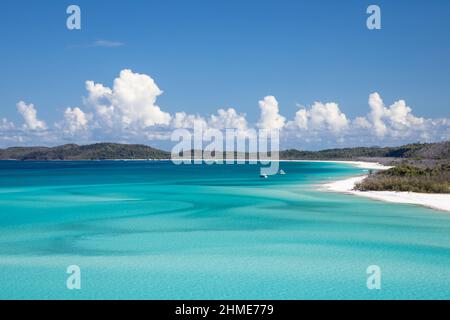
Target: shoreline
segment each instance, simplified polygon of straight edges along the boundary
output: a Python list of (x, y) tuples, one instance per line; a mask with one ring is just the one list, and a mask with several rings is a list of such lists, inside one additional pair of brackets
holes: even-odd
[[(436, 210), (450, 212), (450, 194), (417, 193), (411, 192), (379, 191), (360, 191), (354, 190), (355, 185), (365, 179), (369, 175), (363, 175), (327, 183), (322, 185), (321, 188), (325, 191), (348, 194), (356, 196), (368, 198), (374, 200), (382, 201), (391, 203), (408, 204), (418, 205)], [(382, 168), (385, 166), (380, 165), (379, 170), (385, 170), (390, 167)], [(358, 167), (364, 168), (365, 163), (361, 163)]]
[[(347, 164), (355, 166), (364, 169), (369, 169), (380, 170), (392, 168), (376, 162), (364, 161), (338, 160), (299, 160), (285, 159), (287, 160), (279, 159), (255, 159), (256, 162), (266, 161), (277, 162), (291, 162), (300, 163), (304, 162), (325, 163), (332, 163)], [(9, 159), (0, 159), (0, 161), (11, 162), (107, 162), (111, 162), (115, 161), (124, 162), (132, 161), (141, 162), (156, 162), (160, 161), (163, 162), (172, 161), (174, 160), (169, 158), (165, 159), (129, 159), (123, 158), (125, 159), (69, 159), (31, 160)], [(212, 160), (210, 159), (191, 159), (189, 158), (183, 159), (175, 159), (178, 161), (203, 161), (201, 162)], [(214, 160), (217, 161), (226, 162), (227, 158)], [(238, 158), (230, 159), (235, 161), (242, 160)], [(249, 163), (249, 159), (245, 159), (247, 165)]]
[(392, 168), (392, 166), (386, 166), (376, 162), (357, 161), (345, 160), (280, 160), (280, 162), (305, 162), (326, 163), (332, 163), (347, 164), (363, 169), (382, 170), (386, 170)]
[[(353, 195), (391, 203), (411, 204), (418, 205), (442, 211), (450, 212), (450, 194), (431, 194), (408, 192), (380, 191), (358, 191), (354, 190), (355, 185), (369, 176), (367, 174), (326, 183), (321, 185), (320, 189), (324, 191), (339, 193), (349, 194)], [(392, 168), (392, 166), (386, 166), (376, 162), (357, 161), (345, 160), (271, 160), (275, 162), (297, 162), (334, 163), (351, 165), (360, 169), (373, 170), (386, 170)], [(164, 162), (171, 161), (171, 159), (110, 159), (106, 160), (30, 160), (24, 162), (60, 162), (85, 161), (90, 162), (113, 161), (122, 161), (126, 162), (130, 161), (155, 162)], [(1, 161), (14, 161), (23, 162), (20, 160), (8, 159), (10, 160), (0, 160)], [(189, 160), (194, 161), (197, 159), (179, 159), (182, 160)]]

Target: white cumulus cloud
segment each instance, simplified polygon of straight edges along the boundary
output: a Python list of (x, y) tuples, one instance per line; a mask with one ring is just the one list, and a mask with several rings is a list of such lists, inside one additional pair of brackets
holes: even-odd
[(73, 136), (77, 134), (82, 134), (87, 133), (90, 115), (85, 114), (81, 109), (77, 107), (73, 108), (70, 107), (65, 110), (64, 115), (64, 120), (60, 123), (56, 123), (56, 127), (62, 130), (66, 134)]
[(15, 128), (15, 127), (14, 123), (11, 122), (5, 118), (2, 118), (1, 122), (0, 120), (0, 131), (5, 131), (14, 130)]
[(382, 137), (386, 134), (388, 129), (383, 120), (384, 114), (385, 116), (386, 110), (383, 101), (381, 97), (378, 93), (372, 93), (369, 97), (369, 104), (371, 111), (369, 117), (373, 126), (375, 133), (378, 137)]
[(260, 119), (257, 125), (259, 128), (264, 129), (273, 130), (271, 129), (277, 130), (281, 130), (285, 125), (286, 118), (279, 114), (279, 107), (278, 102), (274, 96), (266, 96), (263, 100), (259, 101), (259, 105), (261, 113)]
[(135, 130), (144, 129), (159, 125), (169, 125), (171, 120), (170, 114), (162, 111), (156, 103), (157, 98), (163, 93), (149, 75), (134, 73), (130, 70), (122, 70), (119, 77), (114, 80), (113, 88), (108, 88), (101, 84), (96, 84), (92, 81), (86, 81), (86, 88), (88, 92), (88, 96), (85, 100), (88, 104), (94, 107), (96, 114), (101, 121), (110, 127), (117, 127), (123, 129), (131, 129)]
[(177, 112), (173, 118), (172, 117), (172, 121), (171, 126), (176, 129), (193, 129), (195, 124), (196, 124), (205, 128), (207, 127), (207, 123), (205, 119), (202, 117), (198, 115), (191, 115), (184, 112)]
[(389, 107), (385, 107), (384, 103), (380, 95), (376, 92), (369, 95), (369, 104), (371, 111), (368, 117), (368, 121), (370, 122), (376, 136), (381, 137), (388, 135), (396, 136), (408, 134), (409, 131), (416, 131), (424, 129), (425, 119), (423, 118), (414, 116), (411, 108), (407, 106), (404, 100), (397, 101)]
[(356, 128), (368, 129), (372, 128), (372, 124), (364, 117), (356, 117), (353, 121), (353, 126)]
[(290, 127), (294, 126), (301, 130), (322, 131), (329, 131), (338, 134), (348, 128), (349, 124), (347, 117), (340, 109), (337, 103), (327, 103), (315, 102), (310, 109), (302, 108), (297, 111), (294, 121), (289, 123)]
[(29, 130), (45, 130), (47, 129), (46, 122), (42, 121), (37, 118), (37, 112), (33, 104), (28, 104), (28, 106), (25, 102), (21, 101), (16, 105), (17, 109), (22, 116), (25, 122), (25, 128)]
[(92, 81), (86, 81), (87, 96), (83, 99), (85, 106), (91, 109), (86, 112), (79, 108), (66, 108), (61, 119), (49, 127), (44, 120), (39, 119), (34, 105), (19, 101), (16, 106), (24, 121), (24, 125), (18, 126), (4, 118), (0, 118), (0, 140), (12, 145), (16, 142), (31, 144), (53, 144), (70, 141), (77, 142), (92, 142), (90, 138), (95, 137), (95, 141), (109, 141), (137, 143), (152, 143), (156, 141), (170, 140), (171, 131), (175, 129), (193, 129), (195, 124), (211, 135), (219, 130), (223, 134), (226, 129), (236, 129), (236, 138), (243, 140), (249, 137), (254, 138), (255, 129), (279, 130), (286, 147), (313, 149), (328, 147), (365, 145), (390, 145), (421, 141), (431, 142), (450, 139), (450, 118), (432, 119), (416, 116), (405, 100), (399, 99), (387, 107), (378, 92), (371, 93), (368, 100), (369, 108), (365, 115), (349, 118), (336, 102), (315, 102), (309, 107), (299, 107), (293, 119), (289, 122), (280, 112), (279, 104), (275, 96), (267, 96), (259, 102), (260, 117), (256, 123), (249, 123), (244, 113), (240, 113), (234, 108), (221, 108), (212, 114), (190, 114), (182, 111), (171, 114), (162, 110), (156, 102), (163, 92), (149, 75), (136, 73), (126, 69), (121, 71), (111, 87)]
[(248, 129), (248, 125), (245, 114), (238, 114), (234, 108), (230, 108), (226, 109), (219, 109), (216, 114), (211, 115), (209, 123), (211, 127), (218, 129), (229, 129), (246, 130)]

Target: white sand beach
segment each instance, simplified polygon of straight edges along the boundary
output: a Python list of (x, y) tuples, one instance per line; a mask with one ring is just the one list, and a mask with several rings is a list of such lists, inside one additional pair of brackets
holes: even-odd
[(393, 167), (383, 165), (379, 163), (374, 162), (352, 161), (342, 161), (336, 160), (338, 161), (326, 160), (280, 160), (283, 162), (307, 162), (328, 163), (336, 163), (347, 164), (355, 166), (359, 168), (365, 169), (380, 170), (386, 170), (391, 168)]
[[(413, 204), (450, 212), (450, 194), (431, 194), (407, 192), (377, 191), (367, 191), (365, 192), (353, 190), (356, 184), (365, 179), (367, 175), (359, 176), (337, 181), (323, 185), (323, 188), (328, 191), (344, 193), (365, 197), (377, 200), (395, 203)], [(361, 168), (382, 170), (389, 168), (378, 164), (370, 164), (362, 162), (354, 164)]]

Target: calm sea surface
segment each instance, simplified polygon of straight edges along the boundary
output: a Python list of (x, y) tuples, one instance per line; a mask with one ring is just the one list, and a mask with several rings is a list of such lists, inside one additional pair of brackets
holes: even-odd
[[(1, 161), (0, 166), (0, 299), (297, 299), (336, 298), (385, 299), (450, 298), (450, 214), (410, 205), (390, 204), (357, 197), (320, 191), (317, 186), (327, 181), (364, 173), (364, 170), (342, 164), (326, 163), (281, 163), (281, 168), (288, 174), (271, 177), (266, 180), (259, 178), (259, 167), (254, 165), (190, 165), (176, 166), (168, 162), (25, 162)], [(66, 289), (66, 268), (77, 264), (81, 269), (81, 291)], [(377, 264), (382, 270), (382, 290), (368, 290), (366, 268)]]

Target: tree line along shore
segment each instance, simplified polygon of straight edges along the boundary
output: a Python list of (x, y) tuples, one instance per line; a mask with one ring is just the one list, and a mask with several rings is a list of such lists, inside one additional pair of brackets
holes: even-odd
[[(356, 189), (362, 191), (406, 191), (428, 193), (450, 193), (450, 141), (436, 143), (418, 143), (395, 147), (366, 147), (331, 149), (316, 151), (305, 151), (294, 149), (280, 151), (279, 156), (280, 160), (326, 160), (331, 161), (336, 160), (376, 162), (394, 167), (392, 169), (371, 173), (368, 178), (356, 185)], [(108, 160), (131, 159), (150, 159), (155, 160), (170, 159), (172, 153), (145, 145), (108, 143), (96, 143), (98, 144), (82, 145), (70, 144), (53, 147), (13, 147), (0, 150), (0, 160), (40, 161), (69, 160)], [(250, 154), (234, 153), (234, 156), (248, 159)], [(191, 152), (192, 157), (196, 152)]]

